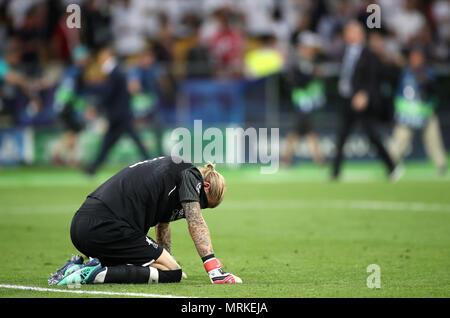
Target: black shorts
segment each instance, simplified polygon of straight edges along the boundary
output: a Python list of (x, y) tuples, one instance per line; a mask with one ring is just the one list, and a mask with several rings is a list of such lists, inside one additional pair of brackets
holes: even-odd
[(295, 131), (301, 136), (303, 136), (309, 133), (313, 132), (314, 128), (313, 119), (311, 112), (307, 114), (297, 114), (296, 119), (295, 127)]
[(127, 222), (117, 219), (105, 204), (99, 200), (92, 198), (87, 198), (73, 218), (70, 231), (71, 239), (75, 247), (86, 256), (98, 258), (103, 266), (108, 266), (128, 264), (141, 265), (148, 265), (154, 262), (163, 253), (163, 248), (152, 239), (140, 231), (130, 226)]

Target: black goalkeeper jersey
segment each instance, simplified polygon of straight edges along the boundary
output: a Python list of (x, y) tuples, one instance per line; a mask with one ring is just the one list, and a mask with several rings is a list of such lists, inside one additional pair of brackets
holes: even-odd
[(181, 201), (198, 201), (202, 209), (207, 208), (208, 204), (201, 173), (192, 163), (185, 162), (175, 163), (171, 157), (159, 157), (134, 164), (125, 168), (106, 181), (88, 196), (102, 201), (118, 219), (125, 221), (133, 227), (147, 233), (150, 228), (160, 222), (170, 222), (186, 217), (181, 205)]

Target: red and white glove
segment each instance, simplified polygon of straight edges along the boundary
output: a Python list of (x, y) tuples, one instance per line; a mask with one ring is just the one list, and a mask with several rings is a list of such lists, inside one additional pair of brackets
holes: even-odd
[(223, 267), (221, 263), (218, 259), (214, 258), (210, 258), (204, 262), (204, 267), (208, 274), (212, 284), (227, 284), (242, 283), (242, 280), (237, 276), (223, 271), (222, 268)]

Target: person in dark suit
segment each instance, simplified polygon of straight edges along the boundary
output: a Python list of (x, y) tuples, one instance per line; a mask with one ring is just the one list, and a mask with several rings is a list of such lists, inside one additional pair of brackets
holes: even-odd
[(366, 35), (362, 25), (356, 21), (351, 21), (344, 27), (344, 39), (346, 43), (346, 47), (341, 69), (338, 86), (343, 106), (341, 111), (342, 117), (341, 125), (337, 134), (336, 153), (333, 162), (333, 168), (332, 175), (333, 179), (339, 178), (343, 156), (343, 151), (345, 143), (352, 129), (358, 121), (361, 123), (361, 127), (376, 150), (379, 157), (386, 166), (389, 178), (395, 179), (398, 175), (394, 164), (376, 131), (375, 127), (377, 118), (383, 111), (383, 105), (380, 92), (381, 75), (381, 60), (367, 47), (365, 39)]
[(109, 124), (107, 132), (104, 136), (100, 151), (97, 157), (94, 161), (87, 169), (87, 174), (94, 174), (106, 158), (109, 151), (115, 144), (123, 134), (127, 133), (133, 140), (137, 146), (143, 159), (149, 158), (148, 153), (140, 138), (133, 127), (133, 115), (130, 102), (130, 96), (127, 85), (127, 80), (126, 76), (121, 70), (113, 51), (110, 47), (107, 46), (100, 49), (97, 55), (97, 59), (101, 68), (102, 72), (106, 77), (105, 81), (96, 90), (99, 97), (98, 105), (104, 109)]

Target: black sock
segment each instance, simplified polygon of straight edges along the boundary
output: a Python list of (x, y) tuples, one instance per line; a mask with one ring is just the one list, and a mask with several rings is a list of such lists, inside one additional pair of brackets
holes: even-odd
[(161, 270), (158, 269), (159, 278), (158, 281), (160, 283), (176, 283), (181, 281), (182, 275), (182, 271), (181, 269), (175, 270), (169, 270), (165, 271)]
[[(107, 271), (105, 277), (104, 283), (131, 284), (165, 283), (173, 283), (180, 282), (182, 277), (182, 269), (174, 270), (169, 270), (165, 271), (154, 268), (149, 267), (145, 267), (133, 265), (118, 265), (116, 266), (108, 266)], [(151, 276), (150, 271), (153, 271)], [(150, 274), (152, 279), (150, 280)]]
[(149, 283), (149, 278), (150, 272), (149, 267), (145, 267), (133, 265), (119, 265), (115, 266), (108, 266), (105, 278), (104, 283), (132, 284), (145, 284)]

